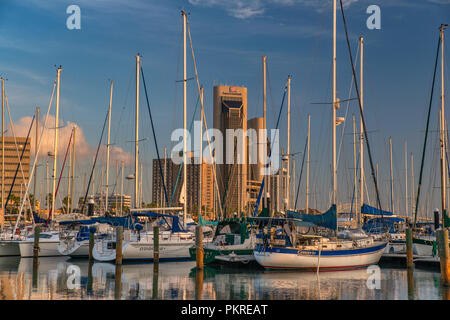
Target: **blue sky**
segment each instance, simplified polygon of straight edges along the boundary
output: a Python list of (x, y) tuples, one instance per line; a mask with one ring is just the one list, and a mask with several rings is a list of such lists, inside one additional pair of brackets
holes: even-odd
[[(141, 53), (160, 148), (171, 148), (170, 133), (174, 129), (182, 126), (182, 86), (175, 81), (181, 78), (181, 8), (188, 12), (200, 81), (204, 87), (208, 125), (212, 127), (212, 88), (216, 83), (248, 86), (248, 118), (262, 115), (261, 56), (267, 55), (269, 72), (268, 113), (270, 126), (274, 127), (286, 77), (292, 75), (293, 93), (291, 147), (292, 152), (303, 151), (308, 114), (312, 115), (311, 178), (317, 186), (317, 204), (323, 210), (329, 203), (330, 179), (330, 106), (310, 103), (331, 101), (331, 2), (327, 0), (228, 0), (150, 1), (139, 0), (55, 1), (26, 0), (20, 1), (3, 0), (0, 5), (0, 74), (8, 79), (6, 87), (13, 120), (18, 126), (21, 118), (33, 115), (36, 105), (40, 106), (42, 115), (47, 108), (57, 65), (63, 65), (61, 92), (61, 115), (64, 122), (76, 123), (82, 130), (91, 153), (96, 148), (109, 98), (109, 78), (114, 80), (112, 123), (112, 142), (125, 152), (133, 152), (132, 144), (134, 128), (134, 74), (136, 53)], [(366, 116), (375, 161), (379, 163), (383, 206), (387, 205), (389, 174), (387, 140), (392, 135), (394, 149), (395, 197), (404, 211), (404, 141), (408, 142), (408, 154), (413, 151), (416, 181), (418, 172), (439, 24), (450, 23), (450, 0), (346, 0), (345, 5), (353, 54), (356, 50), (359, 35), (365, 36), (365, 84), (364, 89)], [(351, 131), (351, 114), (359, 112), (353, 101), (349, 107), (339, 171), (340, 199), (347, 202), (352, 186), (353, 151)], [(351, 72), (341, 17), (338, 11), (338, 42), (337, 49), (338, 97), (348, 99), (351, 80)], [(142, 159), (147, 160), (156, 157), (143, 92), (141, 98), (141, 136), (149, 139), (142, 143)], [(66, 25), (66, 7), (75, 3), (81, 7), (81, 30), (67, 30)], [(381, 8), (381, 30), (370, 30), (366, 28), (367, 7), (374, 4)], [(437, 148), (434, 143), (428, 150), (429, 167), (423, 180), (430, 192), (440, 183), (434, 181), (435, 169), (432, 160)], [(144, 200), (151, 201), (151, 167), (144, 169)], [(192, 115), (197, 98), (195, 82), (189, 82), (188, 114)], [(78, 185), (80, 190), (88, 164), (87, 157), (80, 160)], [(434, 97), (432, 130), (436, 130), (439, 93)], [(194, 76), (191, 58), (188, 54), (188, 76)], [(438, 199), (434, 195), (430, 205), (438, 206)], [(343, 116), (347, 105), (343, 104), (338, 113)], [(450, 47), (447, 43), (445, 57), (448, 61)], [(450, 83), (448, 67), (446, 67), (446, 82)], [(297, 156), (296, 165), (299, 171), (301, 158)], [(115, 168), (110, 172), (115, 182)]]

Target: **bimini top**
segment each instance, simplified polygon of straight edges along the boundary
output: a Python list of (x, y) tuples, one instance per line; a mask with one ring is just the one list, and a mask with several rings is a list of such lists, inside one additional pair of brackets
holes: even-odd
[[(132, 212), (132, 216), (135, 217), (149, 217), (156, 218), (160, 217), (163, 218), (166, 223), (170, 226), (171, 226), (172, 232), (186, 232), (182, 226), (179, 218), (177, 215), (163, 214), (150, 211), (145, 211), (147, 212)], [(166, 219), (167, 218), (172, 219), (172, 224), (168, 223)]]

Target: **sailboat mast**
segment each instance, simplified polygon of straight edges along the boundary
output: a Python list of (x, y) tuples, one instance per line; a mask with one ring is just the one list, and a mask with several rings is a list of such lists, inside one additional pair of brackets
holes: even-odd
[[(76, 147), (75, 149), (76, 143), (76, 126), (74, 126), (73, 129), (72, 140), (73, 138), (72, 151), (72, 157), (71, 180), (71, 187), (70, 191), (69, 200), (70, 209), (73, 210), (73, 199), (74, 181), (75, 165), (75, 161)], [(70, 210), (67, 211), (70, 213)]]
[(391, 212), (394, 212), (394, 200), (393, 183), (393, 174), (392, 157), (392, 140), (390, 136), (389, 140), (390, 150), (390, 177), (391, 195)]
[(110, 98), (108, 116), (108, 127), (107, 148), (107, 154), (106, 175), (106, 189), (105, 206), (107, 212), (108, 210), (108, 206), (109, 186), (109, 167), (110, 141), (110, 137), (111, 117), (112, 95), (113, 93), (113, 80), (111, 80), (110, 91)]
[[(39, 116), (40, 108), (38, 107), (36, 107), (36, 126), (35, 145), (35, 158), (37, 158), (38, 139), (39, 135)], [(37, 170), (35, 170), (34, 175), (33, 189), (34, 203), (34, 207), (36, 207), (36, 198), (37, 200), (36, 193), (36, 186), (37, 174)]]
[(122, 161), (121, 164), (121, 188), (120, 205), (120, 216), (123, 216), (123, 191), (124, 173), (124, 161)]
[[(263, 143), (266, 144), (267, 142), (267, 137), (266, 110), (266, 56), (262, 56), (263, 78), (263, 127), (264, 129), (266, 134), (263, 135)], [(264, 189), (263, 193), (264, 199), (264, 206), (267, 207), (268, 201), (267, 202), (268, 185), (268, 181), (264, 184)], [(268, 149), (264, 148), (262, 149), (266, 151), (264, 155), (264, 163), (268, 162), (267, 161), (267, 150)], [(270, 176), (265, 177), (269, 180)]]
[(357, 175), (357, 170), (356, 151), (356, 128), (355, 115), (353, 115), (353, 140), (354, 166), (354, 198), (353, 196), (355, 203), (355, 212), (357, 219), (357, 223), (359, 227), (360, 224), (360, 218), (358, 210), (358, 202)]
[[(57, 87), (56, 106), (55, 127), (54, 149), (54, 156), (53, 177), (52, 198), (52, 210), (51, 208), (52, 215), (54, 215), (55, 209), (56, 186), (57, 164), (57, 157), (58, 135), (59, 115), (59, 111), (60, 89), (60, 74), (62, 69), (61, 65), (57, 70)], [(49, 217), (49, 220), (51, 220), (51, 217)]]
[(334, 205), (337, 205), (337, 182), (336, 159), (336, 107), (337, 109), (336, 100), (336, 0), (333, 0), (333, 48), (332, 67), (333, 71), (332, 98), (332, 157), (333, 191), (333, 195), (332, 200)]
[[(361, 117), (360, 122), (360, 178), (360, 206), (363, 206), (364, 202), (364, 134), (363, 121)], [(360, 43), (360, 93), (361, 107), (362, 111), (364, 107), (363, 92), (364, 85), (363, 79), (364, 81), (363, 74), (363, 36), (359, 37)], [(357, 208), (357, 212), (360, 212), (359, 208)]]
[(136, 113), (135, 122), (135, 169), (134, 176), (135, 180), (134, 197), (134, 204), (135, 208), (139, 208), (138, 191), (138, 187), (139, 155), (139, 75), (140, 57), (138, 53), (136, 56), (136, 108), (135, 115)]
[(446, 174), (445, 151), (445, 132), (444, 134), (445, 126), (445, 107), (444, 84), (444, 30), (445, 26), (441, 24), (440, 28), (441, 48), (441, 99), (440, 122), (440, 136), (441, 158), (440, 160), (441, 164), (441, 196), (442, 216), (442, 220), (443, 228), (445, 228), (446, 202)]
[(182, 10), (183, 22), (183, 124), (184, 128), (183, 135), (184, 146), (183, 151), (183, 194), (184, 198), (183, 209), (184, 213), (183, 220), (183, 225), (186, 229), (187, 207), (187, 147), (187, 139), (186, 135), (187, 125), (187, 83), (186, 60), (186, 13)]
[(409, 214), (408, 205), (408, 168), (407, 149), (407, 142), (405, 139), (405, 206), (406, 216), (410, 215)]
[(310, 154), (310, 125), (311, 115), (308, 115), (308, 129), (307, 148), (307, 164), (306, 183), (306, 214), (309, 214), (309, 174)]
[(4, 114), (5, 94), (4, 81), (6, 81), (2, 78), (0, 78), (2, 82), (2, 134), (1, 132), (2, 138), (2, 183), (1, 190), (2, 208), (0, 220), (1, 227), (3, 230), (5, 212), (5, 208), (7, 204), (5, 203), (4, 196), (4, 149), (5, 151), (4, 145), (5, 147), (4, 138), (5, 140), (4, 134), (5, 130), (4, 129)]
[(411, 172), (411, 192), (412, 190), (411, 199), (411, 214), (412, 216), (415, 211), (414, 204), (415, 195), (414, 188), (415, 188), (414, 175), (413, 157), (413, 153), (411, 152)]
[[(199, 211), (201, 215), (202, 209), (202, 190), (203, 184), (202, 186), (203, 172), (203, 138), (202, 140), (203, 134), (203, 113), (200, 113), (201, 122), (200, 125), (200, 141), (199, 148), (200, 146), (199, 155), (200, 160), (199, 175), (199, 197), (198, 195), (199, 203)], [(200, 95), (201, 105), (203, 105), (203, 96), (204, 90), (202, 86), (200, 90)]]
[(287, 94), (288, 102), (287, 123), (287, 174), (286, 181), (287, 179), (286, 186), (286, 198), (287, 200), (286, 209), (291, 209), (290, 206), (290, 155), (290, 125), (291, 105), (290, 107), (291, 99), (291, 76), (288, 76), (288, 87)]

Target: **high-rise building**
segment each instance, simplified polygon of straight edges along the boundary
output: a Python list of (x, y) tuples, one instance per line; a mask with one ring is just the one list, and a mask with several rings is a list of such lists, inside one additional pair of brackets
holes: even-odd
[(222, 160), (217, 166), (217, 177), (222, 206), (224, 209), (223, 213), (227, 216), (231, 216), (235, 213), (241, 213), (246, 211), (247, 199), (247, 141), (246, 137), (247, 125), (247, 88), (230, 86), (219, 85), (214, 87), (214, 106), (213, 127), (222, 133), (223, 139), (222, 159), (219, 159), (216, 153), (216, 162)]
[[(29, 138), (27, 142), (26, 137), (4, 137), (4, 161), (5, 165), (4, 170), (4, 196), (6, 200), (10, 191), (12, 195), (21, 199), (25, 191), (29, 179), (30, 161), (30, 146), (31, 138)], [(0, 136), (0, 183), (1, 185), (2, 163), (2, 139)], [(3, 222), (4, 216), (0, 211), (0, 222)], [(12, 204), (11, 197), (10, 199), (8, 205)], [(21, 163), (21, 167), (20, 169), (19, 163)]]
[[(189, 213), (198, 213), (200, 205), (205, 213), (212, 212), (213, 206), (213, 174), (212, 165), (207, 163), (205, 158), (201, 166), (198, 159), (190, 157), (190, 163), (187, 164), (187, 208)], [(152, 202), (159, 207), (167, 207), (162, 181), (161, 172), (162, 170), (167, 194), (171, 206), (182, 206), (182, 200), (180, 198), (183, 182), (183, 174), (181, 164), (175, 164), (171, 158), (161, 159), (161, 171), (159, 166), (158, 159), (153, 159), (152, 184)], [(200, 184), (200, 176), (202, 181)]]

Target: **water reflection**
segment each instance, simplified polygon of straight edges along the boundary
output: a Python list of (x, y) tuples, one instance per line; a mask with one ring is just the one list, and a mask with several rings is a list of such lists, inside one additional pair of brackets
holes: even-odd
[(25, 299), (155, 299), (258, 300), (262, 299), (299, 300), (313, 299), (334, 300), (359, 299), (363, 300), (382, 299), (394, 300), (403, 299), (450, 299), (450, 289), (441, 286), (439, 271), (415, 269), (413, 273), (405, 269), (382, 268), (380, 275), (380, 289), (370, 289), (367, 284), (370, 274), (364, 269), (349, 271), (317, 273), (311, 272), (268, 272), (260, 269), (219, 267), (206, 266), (202, 269), (197, 269), (194, 261), (161, 263), (155, 273), (154, 264), (126, 264), (119, 266), (109, 263), (90, 262), (86, 260), (70, 260), (64, 257), (54, 258), (41, 258), (36, 262), (32, 259), (8, 258), (0, 258), (0, 299), (10, 300)]

